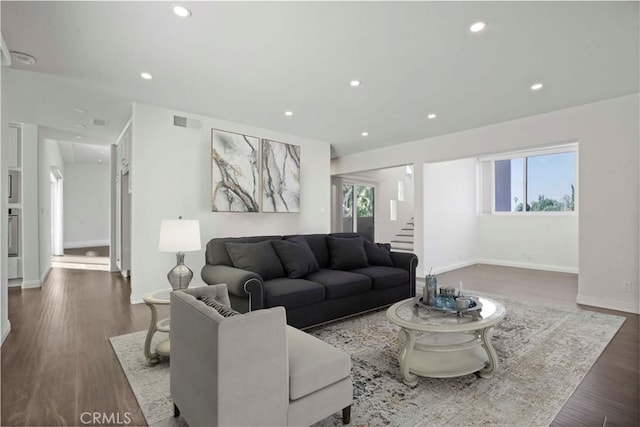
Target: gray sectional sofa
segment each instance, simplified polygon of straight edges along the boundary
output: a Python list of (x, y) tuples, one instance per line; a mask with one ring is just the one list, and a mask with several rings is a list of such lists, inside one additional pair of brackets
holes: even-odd
[(209, 241), (206, 247), (206, 263), (201, 273), (203, 279), (209, 286), (226, 282), (232, 307), (240, 313), (279, 306), (286, 308), (287, 323), (298, 328), (305, 328), (388, 305), (403, 299), (415, 296), (415, 283), (418, 258), (412, 253), (391, 252), (388, 245), (369, 242), (356, 233), (337, 233), (276, 236), (260, 236), (233, 238), (216, 238)]

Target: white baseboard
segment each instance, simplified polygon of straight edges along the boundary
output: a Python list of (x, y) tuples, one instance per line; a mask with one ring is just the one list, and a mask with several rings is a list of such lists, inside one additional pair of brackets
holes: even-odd
[(640, 314), (640, 305), (636, 302), (631, 301), (627, 302), (618, 301), (601, 298), (579, 295), (578, 294), (576, 303), (591, 306), (632, 313), (636, 314)]
[(51, 270), (51, 266), (48, 266), (43, 272), (41, 275), (41, 280), (40, 278), (41, 283), (45, 283), (46, 280)]
[(9, 334), (11, 331), (11, 323), (8, 319), (2, 326), (1, 339), (0, 346), (3, 344), (6, 338)]
[(512, 267), (519, 268), (539, 270), (558, 272), (565, 273), (578, 274), (578, 268), (553, 265), (537, 264), (533, 263), (517, 262), (500, 260), (484, 259), (477, 259), (474, 263), (480, 264), (484, 264), (508, 267)]
[(66, 249), (81, 248), (87, 247), (110, 246), (110, 242), (109, 239), (104, 240), (92, 240), (82, 241), (64, 242), (62, 246)]
[(24, 289), (37, 288), (41, 288), (42, 286), (42, 282), (39, 280), (31, 280), (27, 281), (23, 281), (22, 284), (22, 288)]

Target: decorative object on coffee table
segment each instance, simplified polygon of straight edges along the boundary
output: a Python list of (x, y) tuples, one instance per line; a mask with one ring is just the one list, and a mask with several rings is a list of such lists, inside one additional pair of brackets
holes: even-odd
[(184, 264), (184, 252), (201, 250), (201, 246), (199, 220), (184, 220), (180, 216), (178, 220), (162, 220), (160, 229), (159, 248), (160, 252), (176, 252), (177, 265), (166, 275), (174, 290), (187, 288), (193, 276), (193, 272)]

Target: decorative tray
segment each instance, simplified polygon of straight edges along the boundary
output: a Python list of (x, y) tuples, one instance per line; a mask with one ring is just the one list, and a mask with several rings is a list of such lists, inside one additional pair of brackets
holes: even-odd
[(459, 311), (455, 309), (443, 308), (425, 304), (423, 301), (423, 297), (419, 297), (417, 305), (422, 306), (426, 308), (438, 311), (450, 313), (457, 313), (462, 314), (477, 311), (482, 309), (482, 303), (480, 302), (478, 297), (468, 296), (467, 298), (471, 299), (475, 302), (475, 306), (464, 309)]

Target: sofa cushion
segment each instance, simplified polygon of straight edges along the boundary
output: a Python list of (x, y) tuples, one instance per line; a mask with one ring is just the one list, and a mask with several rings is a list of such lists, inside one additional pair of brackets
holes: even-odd
[(293, 238), (302, 237), (306, 240), (317, 261), (320, 268), (327, 268), (329, 264), (329, 251), (327, 245), (326, 238), (326, 234), (308, 234), (304, 235), (292, 235), (284, 236), (285, 241)]
[(205, 304), (215, 309), (218, 313), (224, 317), (229, 317), (242, 314), (231, 308), (227, 306), (220, 303), (214, 299), (203, 296), (200, 296), (196, 298), (201, 301)]
[(284, 271), (280, 260), (276, 254), (271, 242), (269, 240), (255, 243), (244, 243), (226, 242), (225, 245), (234, 267), (254, 272), (258, 274), (265, 280), (267, 280), (284, 276)]
[(318, 263), (305, 238), (301, 236), (297, 236), (286, 240), (275, 240), (271, 241), (288, 277), (293, 279), (303, 277), (311, 273), (318, 271), (319, 268)]
[(253, 243), (268, 240), (281, 239), (281, 236), (254, 236), (250, 237), (236, 237), (216, 238), (212, 239), (207, 243), (205, 256), (207, 264), (217, 265), (221, 264), (233, 267), (233, 263), (230, 258), (225, 244), (228, 242), (241, 243)]
[(331, 299), (345, 297), (360, 294), (371, 290), (372, 285), (371, 280), (368, 276), (345, 271), (324, 269), (320, 270), (307, 276), (305, 279), (320, 283), (326, 287), (326, 299)]
[(329, 266), (331, 269), (344, 270), (350, 270), (367, 266), (367, 260), (362, 237), (348, 238), (344, 238), (331, 236), (327, 236), (326, 238), (330, 256), (330, 262)]
[(410, 279), (408, 271), (399, 268), (382, 266), (371, 266), (369, 267), (351, 270), (350, 272), (365, 275), (372, 279), (372, 289), (376, 290), (385, 289), (407, 284)]
[(301, 279), (278, 278), (269, 280), (264, 283), (265, 299), (266, 307), (283, 306), (288, 309), (300, 307), (323, 301), (326, 293), (323, 285), (312, 281)]
[(296, 400), (335, 383), (350, 376), (351, 366), (351, 360), (348, 354), (300, 330), (286, 326), (289, 364), (289, 400)]
[(364, 240), (364, 247), (367, 258), (368, 264), (374, 266), (386, 266), (393, 267), (394, 265), (390, 255), (390, 244), (374, 243)]

